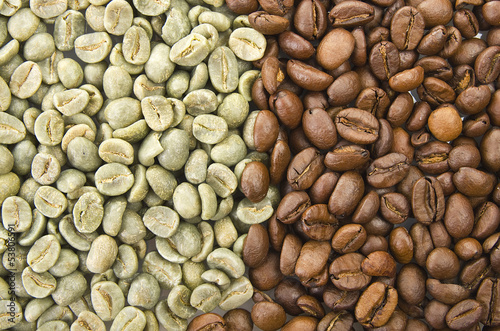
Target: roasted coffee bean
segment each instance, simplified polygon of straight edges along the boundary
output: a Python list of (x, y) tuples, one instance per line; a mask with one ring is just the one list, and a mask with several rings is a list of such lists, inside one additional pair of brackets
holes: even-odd
[(302, 60), (306, 60), (310, 58), (314, 53), (314, 47), (310, 41), (300, 35), (295, 33), (291, 31), (285, 31), (279, 35), (278, 40), (279, 45), (282, 51), (286, 54), (295, 59)]
[(340, 176), (329, 200), (328, 205), (329, 212), (337, 217), (344, 218), (352, 214), (363, 195), (364, 191), (364, 183), (362, 177), (357, 172), (349, 171)]
[(278, 34), (284, 31), (288, 28), (289, 24), (288, 19), (280, 16), (268, 14), (267, 12), (263, 11), (252, 12), (248, 17), (249, 23), (254, 29), (266, 35), (271, 35)]
[(355, 169), (363, 167), (368, 161), (370, 156), (370, 152), (364, 148), (359, 145), (343, 145), (335, 148), (331, 151), (326, 154), (324, 161), (325, 166), (330, 169), (334, 171), (347, 171), (351, 169)]
[(500, 58), (500, 46), (491, 46), (486, 49), (477, 56), (474, 66), (475, 73), (478, 80), (482, 83), (487, 84), (492, 82), (499, 76), (500, 72), (500, 63), (498, 59)]
[(320, 39), (326, 31), (327, 25), (327, 11), (324, 4), (320, 1), (316, 0), (306, 0), (301, 2), (297, 5), (294, 17), (294, 26), (301, 36), (302, 36), (308, 40)]
[(466, 237), (471, 233), (474, 226), (474, 215), (472, 207), (468, 199), (463, 195), (459, 193), (455, 193), (449, 197), (446, 203), (446, 209), (444, 217), (444, 223), (448, 232), (453, 238), (460, 239)]
[(430, 275), (435, 278), (441, 280), (446, 279), (450, 279), (456, 276), (460, 270), (460, 266), (458, 258), (454, 252), (449, 249), (445, 247), (438, 247), (431, 251), (428, 256), (426, 263), (426, 267)]
[(277, 220), (278, 220), (285, 224), (292, 224), (299, 220), (302, 214), (306, 209), (310, 207), (311, 203), (310, 199), (306, 192), (302, 191), (293, 191), (284, 196), (279, 205), (277, 209), (276, 216)]
[(396, 261), (403, 264), (409, 263), (413, 257), (413, 242), (412, 238), (408, 232), (408, 230), (403, 227), (398, 227), (391, 231), (389, 238), (389, 244), (390, 250)]
[(424, 29), (425, 25), (424, 18), (416, 8), (409, 6), (405, 6), (396, 11), (391, 21), (391, 38), (396, 47), (400, 50), (412, 50), (417, 47), (424, 33)]
[(397, 290), (392, 287), (379, 282), (374, 282), (362, 293), (356, 306), (355, 311), (355, 317), (360, 324), (366, 327), (379, 327), (387, 323), (395, 309), (397, 304), (398, 298)]
[(370, 67), (376, 77), (381, 80), (388, 80), (399, 71), (399, 53), (397, 47), (391, 42), (387, 41), (383, 41), (374, 45), (371, 50), (369, 57), (369, 61)]
[[(330, 278), (332, 282), (338, 289), (348, 291), (356, 291), (362, 289), (369, 284), (371, 280), (371, 276), (364, 274), (361, 270), (361, 265), (365, 257), (358, 253), (347, 253), (335, 259), (330, 265), (329, 270)], [(360, 301), (358, 300), (358, 306)]]
[(291, 233), (286, 235), (283, 241), (281, 249), (280, 260), (280, 271), (286, 276), (291, 276), (295, 274), (295, 269), (296, 263), (299, 257), (302, 246), (302, 242), (299, 237)]
[(443, 218), (445, 209), (445, 200), (443, 191), (441, 185), (438, 180), (433, 177), (423, 177), (418, 179), (413, 186), (412, 195), (412, 208), (415, 218), (420, 222), (424, 224), (429, 224), (433, 222), (441, 220)]
[(410, 167), (407, 157), (399, 153), (390, 153), (373, 161), (367, 169), (366, 179), (369, 184), (377, 188), (386, 188), (397, 184), (407, 175)]
[(295, 84), (310, 91), (321, 91), (326, 89), (333, 81), (333, 77), (324, 72), (304, 63), (300, 61), (291, 59), (287, 63), (287, 72), (289, 76)]
[(321, 174), (324, 168), (323, 162), (324, 156), (320, 154), (318, 150), (312, 147), (305, 149), (296, 155), (291, 161), (288, 167), (287, 176), (287, 180), (294, 190), (304, 190), (310, 188), (314, 182)]
[(243, 245), (242, 258), (246, 265), (250, 267), (257, 267), (263, 262), (267, 255), (269, 250), (269, 238), (267, 230), (260, 224), (253, 224), (249, 229)]
[(339, 228), (333, 237), (331, 243), (333, 249), (337, 252), (342, 254), (355, 252), (365, 243), (367, 235), (366, 231), (362, 225), (358, 224), (348, 224)]
[(316, 59), (323, 68), (327, 70), (332, 70), (337, 68), (350, 57), (354, 49), (355, 44), (355, 40), (350, 32), (342, 28), (335, 28), (326, 34), (320, 42), (317, 49)]
[(326, 268), (327, 261), (331, 250), (331, 247), (328, 242), (308, 241), (303, 245), (301, 250), (300, 255), (295, 266), (295, 273), (303, 283), (320, 274), (322, 270)]
[(276, 57), (269, 56), (263, 63), (261, 71), (262, 82), (266, 90), (269, 94), (273, 94), (277, 91), (280, 84), (282, 83), (286, 76), (285, 64)]
[(426, 287), (428, 292), (436, 299), (445, 304), (453, 305), (465, 299), (470, 295), (470, 291), (462, 286), (457, 284), (450, 284), (442, 282), (436, 279), (429, 278), (426, 282)]
[(286, 90), (279, 90), (269, 98), (269, 103), (271, 110), (275, 112), (284, 125), (292, 129), (298, 126), (302, 117), (303, 107), (302, 103), (299, 98), (296, 94), (290, 91), (285, 89)]
[(498, 286), (498, 278), (485, 278), (481, 283), (477, 292), (476, 296), (476, 300), (481, 303), (483, 307), (485, 312), (481, 318), (481, 322), (486, 325), (496, 326), (500, 324), (498, 317), (498, 311), (499, 299), (498, 292), (500, 289)]
[(477, 324), (483, 315), (483, 307), (480, 302), (472, 299), (468, 299), (462, 301), (458, 303), (450, 309), (446, 315), (446, 324), (451, 328), (455, 330), (461, 329), (465, 329), (473, 326)]
[(423, 171), (435, 175), (443, 173), (449, 170), (448, 157), (450, 152), (452, 148), (449, 144), (443, 142), (433, 141), (421, 147), (416, 150), (415, 154), (415, 158), (417, 162), (417, 166)]
[(333, 215), (329, 213), (328, 208), (326, 204), (315, 204), (310, 207), (304, 211), (301, 217), (301, 227), (303, 232), (311, 239), (320, 241), (329, 240), (332, 238), (335, 232), (338, 227), (338, 223), (337, 219)]
[(333, 7), (329, 14), (329, 18), (331, 23), (333, 27), (344, 27), (348, 28), (366, 24), (374, 19), (374, 10), (372, 6), (368, 4), (361, 1), (356, 1), (350, 0), (347, 2), (345, 1), (338, 4)]
[(357, 302), (359, 297), (360, 293), (359, 291), (345, 291), (337, 288), (332, 284), (328, 284), (323, 293), (323, 300), (326, 306), (336, 312), (343, 310), (352, 310)]
[(317, 326), (317, 331), (324, 331), (345, 330), (349, 330), (352, 328), (354, 320), (352, 314), (345, 310), (342, 310), (337, 312), (331, 312), (324, 316), (320, 321)]
[(429, 254), (434, 248), (430, 234), (427, 227), (421, 223), (418, 222), (413, 224), (410, 230), (410, 234), (413, 244), (414, 257), (417, 264), (423, 267), (426, 265), (427, 258)]
[(364, 273), (371, 276), (394, 277), (396, 274), (396, 262), (389, 253), (382, 251), (376, 251), (369, 254), (362, 263), (361, 268)]
[(256, 326), (265, 331), (269, 331), (276, 330), (280, 328), (285, 324), (286, 320), (286, 314), (283, 308), (279, 304), (272, 302), (260, 302), (254, 305), (252, 308), (251, 314), (252, 320)]
[(406, 302), (409, 304), (414, 305), (418, 304), (424, 300), (426, 293), (425, 283), (427, 278), (426, 274), (422, 268), (415, 264), (410, 263), (403, 266), (399, 272), (397, 278), (396, 283), (396, 287), (398, 291), (398, 295)]
[(441, 51), (446, 41), (446, 29), (444, 25), (439, 25), (432, 28), (424, 35), (419, 44), (417, 50), (420, 54), (429, 56), (434, 55)]
[(409, 217), (410, 213), (410, 205), (408, 201), (403, 194), (394, 192), (392, 193), (388, 193), (381, 196), (380, 211), (383, 217), (388, 221), (393, 224), (399, 224), (404, 222)]
[(379, 124), (376, 118), (370, 113), (360, 109), (354, 108), (349, 108), (343, 110), (338, 113), (335, 119), (335, 124), (339, 135), (345, 139), (357, 144), (367, 144), (375, 142), (378, 138)]

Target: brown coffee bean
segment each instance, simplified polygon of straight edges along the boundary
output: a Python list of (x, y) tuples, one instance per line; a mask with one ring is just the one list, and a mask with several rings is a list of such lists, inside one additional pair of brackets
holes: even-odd
[(265, 259), (268, 253), (269, 249), (269, 236), (267, 231), (265, 227), (260, 224), (252, 224), (249, 229), (247, 236), (244, 241), (243, 246), (242, 254), (242, 258), (246, 265), (251, 268), (259, 266)]
[(347, 28), (352, 27), (363, 25), (368, 23), (374, 19), (374, 8), (370, 5), (361, 1), (350, 0), (344, 1), (334, 6), (329, 14), (330, 23), (331, 21), (333, 27), (343, 27)]
[(474, 66), (475, 71), (477, 79), (482, 83), (487, 84), (492, 82), (496, 80), (500, 73), (500, 61), (498, 60), (500, 57), (500, 46), (492, 46), (487, 48), (477, 56)]
[(411, 94), (407, 93), (400, 93), (395, 99), (389, 108), (387, 113), (386, 118), (390, 123), (394, 127), (398, 127), (403, 125), (409, 117), (413, 109), (413, 100)]
[(342, 74), (328, 87), (327, 91), (328, 97), (328, 101), (331, 106), (345, 106), (355, 100), (358, 94), (362, 88), (359, 76), (355, 71), (349, 71)]
[(379, 124), (376, 118), (371, 113), (355, 108), (350, 108), (342, 110), (338, 113), (335, 119), (335, 123), (338, 133), (345, 139), (357, 144), (369, 144), (375, 142), (378, 137)]
[(353, 213), (357, 205), (363, 196), (364, 190), (364, 183), (363, 179), (359, 173), (352, 171), (348, 171), (341, 175), (329, 199), (328, 206), (330, 213), (339, 218), (345, 218)]
[(344, 145), (335, 148), (331, 151), (326, 154), (324, 161), (325, 166), (330, 169), (334, 171), (346, 171), (363, 167), (368, 161), (370, 156), (370, 152), (364, 148), (359, 145)]
[(369, 60), (370, 67), (376, 77), (381, 80), (388, 80), (399, 71), (399, 53), (397, 47), (391, 42), (387, 41), (383, 41), (378, 43), (373, 46), (370, 53)]
[(362, 225), (358, 224), (346, 224), (338, 229), (334, 235), (332, 239), (331, 244), (332, 248), (337, 252), (343, 254), (354, 252), (356, 251), (365, 243), (367, 235), (366, 231)]
[(410, 212), (410, 204), (403, 194), (393, 192), (382, 195), (380, 199), (380, 211), (383, 217), (388, 221), (393, 224), (398, 224), (402, 223), (408, 219)]
[(370, 191), (362, 198), (352, 216), (351, 219), (353, 223), (364, 224), (370, 221), (376, 214), (379, 209), (380, 205), (380, 199), (377, 193), (373, 191)]
[(468, 290), (475, 291), (483, 280), (488, 277), (492, 277), (494, 273), (492, 267), (488, 258), (484, 256), (476, 260), (472, 260), (466, 263), (462, 269), (459, 276), (459, 280), (462, 285)]
[(474, 70), (471, 66), (467, 65), (460, 65), (453, 68), (453, 77), (449, 80), (450, 86), (454, 89), (456, 93), (460, 94), (466, 89), (475, 85), (476, 77)]
[(279, 221), (276, 216), (276, 211), (269, 220), (268, 223), (268, 230), (269, 240), (271, 245), (273, 249), (279, 252), (281, 251), (282, 244), (285, 237), (287, 233), (287, 229), (286, 225)]
[(266, 90), (269, 94), (273, 94), (277, 91), (279, 86), (284, 80), (286, 76), (285, 64), (276, 57), (269, 56), (263, 63), (261, 71), (262, 78), (262, 82)]
[(320, 319), (324, 317), (325, 316), (325, 312), (320, 302), (314, 297), (310, 295), (304, 295), (298, 298), (296, 303), (303, 311), (305, 313), (313, 317)]
[(412, 225), (410, 229), (410, 235), (413, 242), (414, 258), (418, 265), (425, 268), (427, 258), (430, 253), (434, 248), (430, 234), (427, 227), (423, 224), (418, 222)]
[(205, 313), (194, 318), (189, 324), (186, 331), (198, 331), (207, 330), (222, 331), (227, 330), (226, 326), (227, 326), (226, 322), (220, 315), (213, 313)]
[(496, 26), (499, 26), (500, 16), (498, 13), (500, 9), (500, 6), (497, 4), (489, 3), (485, 3), (482, 7), (481, 11), (483, 15), (484, 20), (489, 24)]
[(316, 148), (312, 147), (305, 149), (296, 155), (290, 162), (287, 173), (287, 180), (294, 190), (304, 190), (310, 188), (316, 180), (321, 174), (324, 168), (323, 160), (324, 156), (320, 154)]
[(328, 101), (326, 95), (322, 92), (318, 92), (310, 91), (305, 94), (303, 98), (303, 102), (305, 110), (306, 109), (318, 108), (322, 108), (324, 109), (328, 107)]
[(251, 319), (251, 314), (247, 310), (238, 308), (227, 311), (223, 317), (226, 322), (226, 331), (251, 331), (253, 328), (253, 323)]
[(280, 270), (283, 275), (287, 276), (291, 276), (295, 274), (295, 269), (296, 263), (299, 257), (302, 246), (302, 242), (299, 237), (295, 235), (290, 233), (285, 236), (282, 246), (281, 250), (280, 259)]
[(429, 117), (428, 122), (429, 129), (436, 139), (443, 141), (449, 141), (454, 139), (458, 137), (462, 131), (462, 121), (460, 116), (455, 108), (451, 106), (445, 106), (438, 108), (431, 113)]
[[(376, 87), (363, 89), (358, 95), (356, 100), (355, 107), (369, 112), (374, 115), (379, 119), (384, 117), (389, 107), (391, 102), (387, 94), (383, 89)], [(363, 80), (360, 75), (360, 80)]]
[(355, 291), (362, 289), (369, 284), (371, 280), (371, 276), (364, 274), (361, 270), (361, 264), (365, 257), (358, 253), (347, 253), (335, 259), (331, 264), (329, 268), (330, 279), (335, 286), (340, 290)]
[(277, 209), (276, 214), (277, 220), (278, 220), (285, 224), (292, 224), (299, 220), (302, 214), (306, 209), (310, 207), (311, 203), (309, 197), (306, 192), (302, 191), (292, 191), (283, 197)]
[(438, 180), (433, 177), (428, 176), (418, 179), (414, 184), (412, 192), (412, 208), (415, 218), (420, 222), (427, 225), (435, 221), (439, 221), (443, 218), (445, 209), (445, 200), (443, 191), (441, 185)]
[(480, 302), (472, 299), (467, 299), (458, 303), (450, 309), (446, 315), (446, 322), (449, 327), (455, 330), (459, 330), (468, 328), (473, 326), (477, 324), (482, 317), (483, 313), (483, 307)]
[(270, 156), (270, 168), (269, 166), (270, 180), (271, 184), (275, 185), (284, 180), (287, 170), (289, 164), (291, 159), (291, 152), (289, 147), (287, 143), (282, 140), (278, 140), (274, 146)]
[(388, 253), (384, 251), (376, 251), (369, 254), (364, 260), (361, 265), (362, 272), (368, 275), (373, 276), (394, 277), (396, 274), (396, 263), (392, 256)]
[(316, 328), (318, 324), (318, 320), (316, 318), (309, 316), (299, 316), (293, 318), (282, 327), (281, 331), (293, 331), (297, 330), (310, 331), (316, 331)]
[(297, 279), (293, 278), (284, 278), (276, 287), (274, 290), (274, 295), (276, 302), (280, 304), (284, 308), (287, 313), (291, 315), (296, 316), (302, 313), (302, 309), (297, 306), (296, 302), (298, 298), (307, 293), (305, 288)]
[(442, 221), (436, 221), (438, 222), (434, 222), (429, 225), (429, 231), (435, 248), (436, 247), (445, 247), (450, 248), (452, 243), (452, 238), (448, 233), (444, 224)]
[(468, 39), (472, 38), (478, 34), (479, 30), (479, 23), (476, 17), (470, 9), (462, 8), (454, 13), (453, 20), (454, 26), (458, 28), (464, 38)]
[(397, 290), (392, 287), (379, 282), (375, 282), (370, 285), (361, 295), (355, 309), (355, 317), (360, 324), (366, 327), (379, 327), (387, 323), (395, 309), (397, 304), (398, 298)]
[(335, 69), (338, 67), (350, 57), (354, 49), (355, 42), (354, 38), (350, 32), (342, 28), (335, 28), (326, 34), (320, 42), (317, 48), (316, 59), (318, 62), (324, 69), (329, 70)]
[(420, 66), (424, 69), (425, 77), (432, 77), (437, 78), (443, 80), (450, 80), (453, 76), (453, 70), (450, 64), (446, 60), (441, 57), (437, 56), (429, 56), (419, 59), (415, 64), (415, 66)]
[(361, 253), (366, 256), (374, 252), (379, 251), (383, 251), (387, 252), (388, 250), (388, 243), (386, 238), (382, 236), (368, 235), (366, 240), (363, 246), (359, 249), (360, 253)]
[(270, 37), (266, 38), (267, 42), (266, 49), (262, 58), (256, 61), (251, 62), (256, 68), (261, 69), (264, 63), (269, 57), (273, 57), (277, 58), (279, 54), (279, 47), (278, 42), (275, 37)]
[(448, 160), (451, 170), (456, 172), (462, 167), (467, 167), (476, 168), (479, 166), (481, 158), (480, 153), (477, 147), (472, 145), (460, 145), (455, 147), (450, 151)]
[(334, 312), (338, 312), (344, 310), (353, 310), (355, 305), (357, 302), (360, 295), (360, 291), (345, 291), (337, 288), (332, 284), (328, 284), (323, 294), (323, 300), (326, 306), (333, 310)]
[(435, 278), (441, 280), (446, 279), (450, 279), (456, 276), (460, 270), (460, 266), (458, 258), (455, 253), (451, 250), (445, 247), (438, 247), (430, 252), (426, 262), (426, 267), (430, 275)]
[(235, 13), (241, 15), (249, 14), (257, 10), (259, 5), (258, 1), (256, 0), (227, 0), (226, 3), (229, 9)]
[(425, 310), (425, 319), (430, 326), (436, 329), (441, 329), (446, 328), (446, 315), (450, 309), (452, 307), (436, 300), (432, 300), (426, 305)]
[(419, 66), (397, 73), (389, 79), (389, 84), (392, 89), (398, 92), (406, 92), (416, 88), (423, 82), (424, 78), (424, 69)]
[(459, 94), (455, 102), (457, 107), (460, 112), (467, 115), (471, 115), (476, 114), (482, 111), (487, 106), (490, 101), (491, 97), (491, 93), (489, 87), (482, 85), (478, 87), (469, 87)]
[(305, 134), (312, 144), (319, 149), (331, 149), (337, 142), (337, 135), (335, 126), (333, 121), (325, 110), (320, 108), (314, 108), (304, 111), (302, 119), (302, 126)]
[(380, 157), (373, 161), (367, 169), (366, 179), (369, 184), (377, 188), (386, 188), (397, 184), (407, 175), (410, 167), (407, 157), (405, 155), (398, 153), (391, 153), (384, 156)]
[(269, 108), (268, 100), (269, 96), (268, 92), (267, 91), (264, 86), (263, 81), (261, 77), (257, 78), (252, 86), (252, 92), (251, 90), (252, 98), (253, 102), (255, 103), (258, 109), (264, 110)]
[(267, 168), (262, 162), (256, 161), (247, 163), (241, 175), (240, 184), (240, 188), (243, 194), (251, 201), (256, 203), (260, 201), (266, 197), (269, 187), (270, 178), (269, 177), (269, 173)]
[(289, 76), (295, 84), (310, 91), (321, 91), (326, 89), (333, 81), (333, 77), (324, 72), (304, 63), (300, 61), (291, 59), (287, 63), (287, 72)]
[(295, 129), (291, 130), (289, 136), (289, 142), (290, 148), (293, 154), (297, 154), (301, 152), (301, 151), (313, 146), (309, 140), (307, 138), (301, 125)]
[(320, 1), (316, 0), (303, 0), (297, 5), (294, 17), (294, 26), (295, 28), (301, 36), (308, 40), (320, 39), (326, 31), (327, 25), (327, 11), (324, 4)]
[(279, 125), (278, 121), (276, 117), (271, 111), (267, 110), (260, 110), (255, 120), (253, 136), (254, 138), (255, 149), (259, 152), (266, 152), (272, 148), (275, 144), (278, 137), (279, 129)]
[(469, 39), (463, 41), (460, 46), (456, 53), (449, 59), (450, 63), (456, 66), (465, 64), (470, 66), (474, 64), (476, 58), (482, 51), (488, 47), (487, 43), (483, 39), (473, 38)]
[(460, 32), (456, 27), (452, 26), (446, 26), (446, 30), (447, 34), (446, 42), (443, 48), (438, 54), (440, 56), (446, 59), (450, 58), (451, 57), (457, 53), (459, 48), (460, 48), (462, 41), (462, 36)]
[(383, 119), (379, 119), (379, 137), (377, 141), (372, 145), (371, 152), (373, 158), (378, 158), (383, 156), (390, 152), (394, 143), (394, 132), (390, 124), (387, 120)]
[(484, 172), (470, 167), (461, 167), (453, 176), (453, 181), (457, 189), (462, 193), (468, 196), (473, 197), (487, 196), (489, 194), (493, 191), (496, 180), (495, 176), (489, 173)]
[(494, 233), (500, 223), (500, 209), (494, 202), (488, 201), (479, 206), (475, 211), (474, 226), (473, 230), (470, 235), (475, 238), (479, 240), (484, 239)]
[(426, 287), (425, 287), (427, 276), (425, 270), (415, 264), (411, 263), (403, 266), (398, 273), (396, 287), (398, 291), (398, 295), (402, 299), (409, 304), (414, 305), (421, 303), (424, 299), (426, 294)]
[(272, 250), (269, 250), (268, 254), (264, 260), (259, 266), (254, 268), (250, 268), (248, 272), (249, 278), (254, 287), (262, 291), (266, 291), (271, 289), (275, 287), (284, 277), (280, 270), (280, 255)]
[(397, 227), (391, 231), (389, 238), (389, 244), (390, 250), (396, 261), (400, 263), (405, 264), (409, 263), (413, 257), (413, 241), (407, 229), (403, 227)]
[(297, 127), (300, 123), (302, 117), (303, 107), (302, 103), (299, 97), (294, 93), (288, 90), (284, 89), (283, 90), (279, 90), (269, 98), (269, 103), (271, 110), (275, 112), (283, 124), (288, 127), (292, 129)]
[(339, 177), (339, 174), (332, 172), (326, 172), (320, 176), (314, 183), (309, 190), (309, 194), (312, 204), (323, 204), (327, 203), (334, 189)]
[(280, 328), (285, 324), (286, 320), (286, 313), (283, 308), (279, 304), (272, 302), (259, 302), (252, 307), (251, 316), (252, 320), (256, 326), (265, 331), (272, 331), (276, 330)]
[(449, 144), (443, 142), (437, 141), (432, 141), (418, 148), (415, 153), (415, 158), (419, 169), (425, 172), (435, 175), (443, 173), (449, 170), (448, 157), (450, 152), (452, 148)]
[(422, 84), (417, 88), (417, 92), (421, 100), (429, 102), (432, 106), (437, 106), (443, 103), (454, 103), (456, 96), (455, 92), (450, 85), (449, 85), (444, 81), (440, 79), (432, 77), (428, 77), (424, 79)]
[(331, 246), (328, 242), (312, 241), (308, 241), (303, 245), (301, 250), (300, 255), (295, 266), (295, 274), (298, 276), (302, 283), (320, 274), (325, 267), (331, 250)]
[(278, 34), (284, 31), (288, 28), (289, 24), (288, 19), (280, 16), (268, 14), (267, 12), (263, 11), (257, 11), (250, 14), (248, 18), (251, 27), (263, 34), (268, 35), (273, 35)]
[(445, 304), (449, 305), (453, 305), (465, 299), (470, 296), (470, 291), (460, 285), (451, 283), (444, 283), (436, 279), (430, 278), (426, 280), (426, 287), (428, 292), (437, 300)]
[(263, 9), (264, 10), (269, 13), (273, 15), (283, 16), (288, 13), (288, 11), (292, 9), (293, 5), (293, 1), (287, 0), (259, 0), (259, 3)]
[(483, 249), (486, 254), (489, 254), (489, 258), (491, 265), (492, 270), (496, 272), (500, 269), (500, 252), (499, 248), (500, 242), (500, 233), (496, 233), (486, 238), (482, 245)]
[(455, 193), (449, 197), (446, 203), (446, 209), (444, 217), (444, 223), (448, 232), (453, 238), (460, 239), (468, 236), (471, 232), (474, 226), (474, 215), (472, 207), (468, 199), (463, 195), (459, 193)]
[(291, 31), (284, 31), (279, 35), (278, 40), (279, 45), (282, 51), (286, 54), (292, 58), (300, 60), (304, 60), (308, 59), (313, 55), (315, 51), (314, 47), (310, 42), (300, 35)]
[(497, 147), (499, 146), (500, 140), (500, 128), (494, 127), (485, 133), (480, 145), (481, 159), (484, 166), (489, 170), (493, 172), (497, 172), (500, 171), (500, 152)]
[(349, 330), (352, 328), (354, 320), (352, 314), (345, 310), (343, 310), (336, 312), (331, 312), (324, 316), (318, 324), (317, 327), (317, 331), (332, 331)]
[(416, 8), (409, 6), (405, 6), (396, 11), (391, 21), (391, 25), (390, 29), (392, 41), (399, 50), (411, 50), (415, 49), (422, 38), (425, 26), (424, 18)]
[(466, 261), (479, 258), (482, 255), (483, 251), (481, 244), (477, 240), (473, 238), (464, 238), (459, 241), (455, 244), (454, 251), (461, 260)]
[(500, 286), (498, 286), (498, 278), (490, 278), (490, 277), (483, 280), (480, 285), (476, 296), (476, 300), (481, 303), (483, 307), (485, 312), (481, 318), (481, 322), (486, 325), (493, 325), (498, 326), (500, 323), (498, 311), (500, 296)]
[(428, 31), (426, 35), (422, 38), (417, 48), (418, 52), (423, 55), (434, 55), (440, 52), (443, 48), (445, 44), (446, 40), (446, 29), (444, 25), (437, 25)]
[(320, 241), (324, 241), (331, 240), (338, 226), (338, 222), (334, 215), (329, 213), (328, 208), (326, 204), (315, 204), (310, 207), (303, 212), (301, 219), (301, 227), (303, 232), (311, 239)]

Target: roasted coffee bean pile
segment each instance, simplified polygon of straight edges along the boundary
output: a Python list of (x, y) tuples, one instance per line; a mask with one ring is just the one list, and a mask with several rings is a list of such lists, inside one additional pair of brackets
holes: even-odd
[[(262, 110), (257, 116), (261, 128), (254, 130), (255, 149), (270, 154), (269, 181), (279, 185), (283, 198), (268, 224), (252, 224), (243, 246), (243, 260), (249, 268), (249, 278), (254, 287), (252, 320), (261, 330), (352, 330), (356, 325), (373, 330), (500, 330), (500, 291), (498, 274), (500, 270), (500, 186), (498, 182), (500, 165), (500, 1), (396, 0), (351, 1), (307, 0), (227, 0), (227, 5), (238, 14), (247, 14), (251, 26), (267, 36), (265, 57), (253, 64), (262, 70), (252, 89), (253, 102)], [(244, 194), (257, 199), (268, 185), (266, 176), (248, 177)], [(241, 324), (236, 330), (251, 330), (251, 324)], [(294, 316), (287, 324), (287, 314)]]

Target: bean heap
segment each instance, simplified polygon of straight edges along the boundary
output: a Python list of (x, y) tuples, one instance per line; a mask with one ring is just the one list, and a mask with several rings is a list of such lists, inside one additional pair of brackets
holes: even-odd
[[(356, 325), (372, 330), (480, 330), (496, 330), (500, 327), (498, 285), (500, 232), (500, 186), (498, 182), (500, 161), (500, 1), (396, 0), (351, 1), (297, 0), (228, 1), (226, 5), (238, 14), (248, 14), (250, 26), (268, 36), (265, 58), (253, 63), (262, 71), (252, 88), (253, 101), (261, 111), (256, 118), (269, 117), (273, 126), (254, 132), (255, 149), (270, 153), (269, 175), (271, 184), (278, 184), (283, 197), (268, 224), (251, 225), (243, 247), (243, 260), (249, 268), (249, 278), (254, 287), (252, 320), (261, 330), (350, 330)], [(266, 187), (259, 187), (255, 177), (249, 177), (253, 191), (244, 194), (248, 197), (266, 191)], [(287, 324), (287, 314), (294, 316)], [(241, 186), (248, 185), (242, 176)]]

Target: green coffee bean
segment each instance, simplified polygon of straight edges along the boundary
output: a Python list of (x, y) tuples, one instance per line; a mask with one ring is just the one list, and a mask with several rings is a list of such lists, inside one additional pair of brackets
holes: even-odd
[(5, 229), (7, 229), (12, 232), (24, 232), (30, 229), (32, 222), (32, 211), (30, 205), (23, 198), (16, 196), (10, 196), (4, 200), (1, 209), (2, 222)]
[(242, 305), (252, 297), (253, 293), (253, 287), (250, 281), (245, 277), (243, 276), (239, 278), (232, 281), (228, 288), (223, 291), (219, 307), (224, 310), (230, 310), (238, 307)]
[(38, 273), (42, 273), (50, 269), (56, 263), (60, 253), (61, 247), (57, 238), (53, 235), (49, 234), (42, 237), (38, 239), (30, 249), (27, 256), (27, 262), (33, 270), (33, 271)]
[(172, 46), (181, 39), (187, 36), (191, 32), (191, 28), (189, 20), (187, 16), (180, 8), (172, 7), (168, 12), (165, 23), (162, 28), (162, 32), (161, 36), (167, 45)]
[(44, 298), (52, 294), (56, 289), (56, 280), (49, 272), (37, 273), (33, 271), (31, 267), (28, 267), (23, 270), (22, 274), (22, 278), (23, 286), (28, 294), (35, 298)]
[(238, 185), (237, 179), (234, 173), (226, 166), (222, 164), (218, 163), (213, 163), (208, 167), (207, 174), (206, 182), (212, 187), (217, 195), (223, 198), (225, 198), (234, 193)]
[[(118, 253), (118, 247), (116, 243), (115, 239), (107, 235), (101, 235), (92, 242), (88, 255), (86, 262), (87, 268), (92, 272), (97, 273), (101, 273), (111, 268), (115, 260)], [(102, 253), (105, 252), (105, 255)]]
[(131, 306), (127, 306), (122, 309), (115, 318), (111, 326), (110, 331), (124, 331), (143, 330), (146, 325), (146, 317), (144, 313), (139, 309), (135, 307)]
[(190, 299), (190, 305), (206, 313), (211, 311), (216, 308), (219, 304), (221, 300), (221, 293), (219, 289), (215, 285), (211, 284), (202, 284), (195, 288), (192, 293)]
[(142, 99), (141, 103), (141, 107), (143, 115), (148, 125), (152, 130), (157, 131), (164, 131), (168, 129), (172, 124), (174, 119), (174, 113), (172, 108), (172, 104), (163, 96), (149, 96)]
[(243, 60), (248, 61), (254, 61), (258, 60), (262, 58), (267, 44), (265, 37), (259, 32), (251, 28), (242, 27), (235, 30), (231, 33), (228, 43), (229, 47), (234, 53), (237, 57)]
[(115, 275), (119, 278), (130, 278), (137, 272), (139, 264), (138, 263), (138, 258), (136, 253), (133, 247), (129, 245), (123, 244), (118, 247), (118, 253), (115, 261), (113, 265), (113, 270)]
[(96, 314), (104, 321), (112, 321), (125, 306), (125, 298), (123, 293), (116, 283), (109, 281), (103, 281), (97, 283), (92, 286), (91, 295), (92, 305), (94, 309)]
[(196, 308), (194, 308), (189, 304), (192, 291), (184, 285), (176, 285), (170, 292), (167, 299), (168, 306), (172, 312), (181, 318), (187, 319), (193, 316), (196, 312)]
[(194, 66), (200, 63), (208, 56), (210, 49), (207, 39), (203, 35), (195, 33), (191, 33), (178, 41), (173, 45), (169, 55), (171, 61), (179, 65), (186, 66)]
[(42, 186), (35, 192), (34, 203), (35, 207), (46, 217), (54, 218), (58, 217), (63, 213), (67, 206), (67, 200), (65, 196), (58, 190), (52, 187), (48, 186)]
[(71, 326), (71, 331), (86, 331), (90, 330), (95, 331), (103, 331), (107, 329), (104, 323), (95, 313), (88, 311), (84, 311), (77, 315), (78, 317)]
[(72, 88), (76, 88), (82, 84), (84, 76), (83, 70), (78, 62), (69, 58), (65, 58), (60, 60), (57, 64), (57, 70), (60, 81), (64, 86), (69, 89)]
[(86, 63), (97, 63), (105, 59), (110, 52), (111, 51), (112, 43), (111, 37), (105, 32), (94, 32), (96, 33), (85, 34), (78, 37), (75, 41), (75, 52), (79, 59)]
[(133, 280), (128, 293), (127, 300), (130, 305), (142, 307), (148, 309), (152, 309), (157, 303), (160, 297), (160, 292), (161, 290), (158, 282), (155, 277), (154, 277), (148, 273), (142, 273), (137, 276)]
[(170, 309), (166, 299), (159, 302), (155, 308), (155, 312), (159, 322), (166, 330), (178, 331), (182, 331), (187, 330), (188, 324), (187, 320), (178, 316)]
[(132, 24), (133, 18), (133, 10), (131, 6), (127, 1), (123, 0), (113, 0), (106, 5), (106, 9), (104, 15), (104, 26), (107, 32), (114, 35), (123, 35)]
[(170, 5), (170, 0), (149, 1), (147, 0), (133, 0), (134, 7), (142, 14), (148, 16), (155, 16), (163, 14), (163, 13), (169, 9)]
[(72, 250), (63, 248), (60, 253), (57, 261), (48, 271), (50, 274), (56, 277), (63, 277), (68, 275), (75, 271), (78, 267), (79, 262), (78, 257)]
[(52, 293), (52, 297), (55, 303), (61, 306), (65, 306), (73, 302), (83, 295), (87, 289), (87, 282), (83, 274), (79, 271), (75, 271), (68, 275), (62, 277), (57, 280), (57, 286), (56, 290)]

